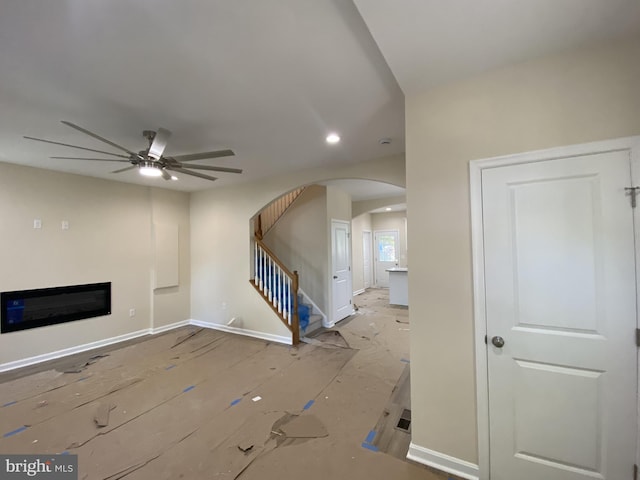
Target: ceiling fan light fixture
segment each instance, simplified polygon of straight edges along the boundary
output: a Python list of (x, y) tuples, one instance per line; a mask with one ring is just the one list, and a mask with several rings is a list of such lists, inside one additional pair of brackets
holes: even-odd
[(153, 177), (158, 177), (162, 176), (162, 171), (160, 167), (153, 162), (148, 161), (144, 161), (139, 163), (139, 173), (144, 176)]
[(336, 144), (340, 142), (340, 137), (337, 133), (333, 132), (326, 137), (326, 142), (330, 144)]

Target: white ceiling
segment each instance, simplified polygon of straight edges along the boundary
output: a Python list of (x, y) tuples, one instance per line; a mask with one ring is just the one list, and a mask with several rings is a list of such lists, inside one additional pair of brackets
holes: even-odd
[[(0, 161), (189, 191), (256, 179), (298, 169), (366, 160), (404, 152), (404, 96), (395, 78), (408, 93), (505, 64), (640, 31), (640, 2), (636, 0), (409, 0), (354, 0), (315, 0), (0, 0)], [(24, 135), (112, 151), (109, 147), (60, 123), (60, 119), (73, 122), (136, 151), (146, 147), (141, 130), (163, 127), (173, 131), (166, 154), (173, 155), (228, 148), (235, 150), (235, 157), (197, 162), (245, 169), (244, 175), (220, 174), (216, 183), (181, 175), (178, 182), (142, 178), (136, 171), (111, 174), (121, 163), (51, 160), (49, 156), (82, 156), (82, 151), (24, 140)], [(340, 145), (330, 146), (323, 141), (327, 133), (335, 130), (344, 138)], [(379, 145), (382, 136), (394, 140), (390, 145)]]
[[(404, 152), (404, 97), (352, 2), (341, 0), (179, 0), (0, 0), (0, 161), (9, 162), (183, 190), (207, 188), (315, 166), (354, 162)], [(108, 172), (122, 167), (122, 163), (51, 160), (48, 156), (84, 156), (82, 151), (24, 140), (24, 135), (112, 151), (109, 147), (59, 122), (69, 120), (137, 152), (147, 146), (141, 130), (162, 127), (173, 131), (166, 153), (170, 155), (230, 148), (236, 152), (236, 157), (197, 162), (245, 169), (244, 175), (220, 174), (217, 183), (181, 176), (178, 182), (142, 178), (135, 170), (115, 175)], [(332, 147), (323, 140), (329, 131), (337, 131), (344, 141)], [(393, 139), (392, 145), (379, 145), (381, 136)]]
[(523, 61), (564, 50), (581, 47), (640, 33), (640, 0), (395, 0), (391, 2), (364, 0), (354, 0), (362, 16), (392, 71), (406, 95), (422, 91), (427, 88), (473, 75), (494, 68)]
[(351, 196), (352, 201), (363, 201), (382, 198), (402, 196), (406, 193), (405, 188), (375, 181), (356, 179), (337, 179), (317, 183), (321, 185), (330, 185), (346, 192)]

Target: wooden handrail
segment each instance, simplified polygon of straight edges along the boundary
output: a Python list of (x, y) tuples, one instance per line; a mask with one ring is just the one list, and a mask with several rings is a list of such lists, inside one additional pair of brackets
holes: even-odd
[[(278, 198), (262, 210), (254, 219), (254, 238), (255, 242), (254, 277), (250, 282), (292, 333), (292, 344), (297, 345), (300, 340), (300, 333), (298, 309), (298, 299), (299, 279), (298, 272), (289, 270), (284, 264), (262, 241), (267, 232), (273, 227), (305, 189), (305, 187), (301, 187)], [(278, 275), (273, 276), (274, 268)]]
[(300, 333), (298, 307), (299, 276), (297, 271), (290, 271), (274, 253), (255, 235), (254, 262), (255, 269), (254, 278), (249, 281), (292, 333), (292, 344), (297, 345), (300, 340)]
[[(264, 243), (264, 242), (256, 237), (255, 240), (256, 242), (272, 259), (289, 277), (293, 279), (297, 279), (297, 273), (289, 270), (281, 261)], [(297, 287), (296, 290), (297, 292)]]
[(302, 193), (306, 187), (302, 187), (287, 193), (278, 198), (265, 207), (257, 216), (255, 230), (258, 234), (259, 238), (264, 238), (268, 232), (283, 216), (295, 201)]

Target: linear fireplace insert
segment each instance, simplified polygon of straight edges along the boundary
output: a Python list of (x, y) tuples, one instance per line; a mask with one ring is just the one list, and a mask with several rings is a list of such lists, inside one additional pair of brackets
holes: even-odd
[(111, 314), (111, 282), (38, 289), (7, 292), (0, 293), (1, 326), (0, 333), (5, 333), (106, 315)]

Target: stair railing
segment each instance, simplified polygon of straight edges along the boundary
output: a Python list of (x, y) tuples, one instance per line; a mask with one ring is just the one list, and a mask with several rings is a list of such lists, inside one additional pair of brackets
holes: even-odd
[(267, 233), (277, 222), (284, 214), (292, 204), (300, 195), (304, 191), (305, 187), (300, 187), (278, 198), (272, 202), (260, 212), (256, 218), (255, 231), (256, 235), (260, 239), (264, 238)]
[(256, 236), (254, 240), (254, 278), (250, 280), (255, 289), (259, 292), (272, 309), (292, 333), (292, 345), (298, 345), (300, 337), (300, 331), (298, 311), (298, 296), (299, 280), (297, 271), (290, 271), (264, 243)]

